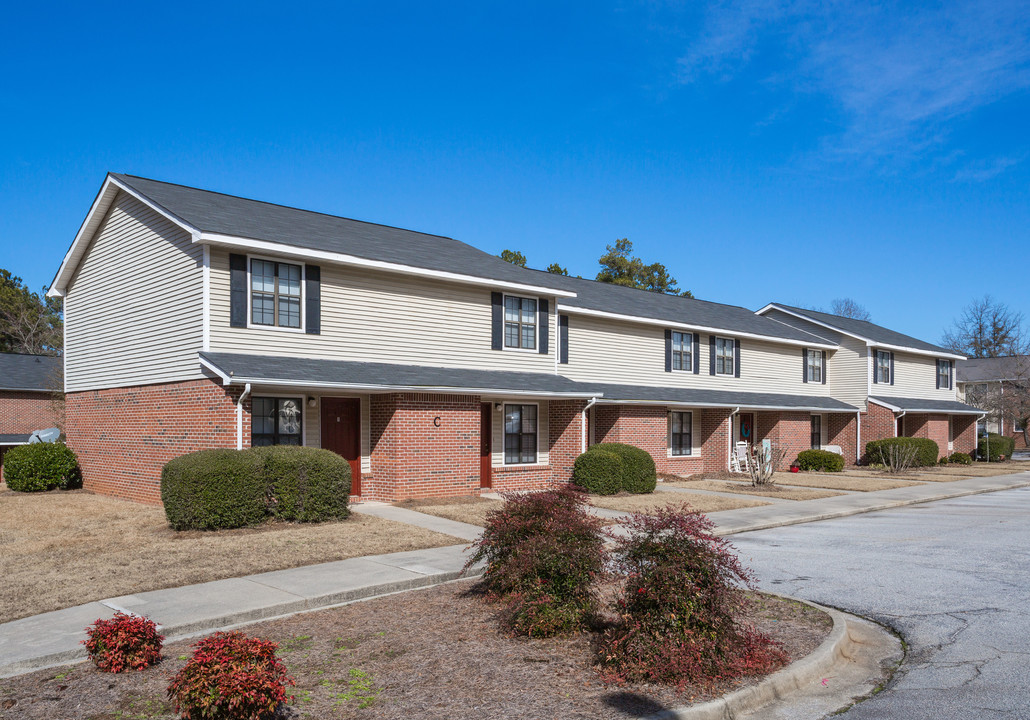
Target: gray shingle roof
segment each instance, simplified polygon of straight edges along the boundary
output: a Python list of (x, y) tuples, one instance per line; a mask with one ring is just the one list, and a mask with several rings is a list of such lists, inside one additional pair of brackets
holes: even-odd
[(956, 362), (956, 377), (958, 382), (979, 382), (1005, 380), (1023, 380), (1030, 379), (1030, 356), (1023, 355), (992, 358), (973, 358)]
[(495, 371), (320, 359), (207, 352), (200, 355), (227, 375), (232, 374), (236, 382), (269, 382), (319, 386), (328, 385), (380, 388), (456, 390), (461, 391), (498, 391), (514, 393), (547, 395), (564, 394), (587, 397), (591, 392), (590, 388), (561, 376), (539, 373)]
[(953, 351), (886, 328), (867, 321), (843, 317), (827, 313), (795, 307), (779, 303), (772, 303), (777, 307), (786, 309), (819, 322), (827, 324), (848, 334), (855, 335), (879, 343), (951, 355), (958, 354)]
[(24, 444), (28, 442), (30, 434), (0, 434), (0, 446)]
[(755, 408), (835, 411), (840, 412), (857, 412), (858, 408), (831, 398), (814, 396), (730, 391), (607, 384), (591, 384), (590, 387), (603, 393), (604, 401), (638, 401), (686, 405)]
[(869, 400), (890, 408), (896, 408), (908, 412), (931, 412), (953, 414), (982, 414), (981, 410), (957, 401), (941, 400), (918, 398), (880, 397), (869, 396)]
[(63, 366), (61, 357), (6, 353), (0, 353), (0, 389), (7, 390), (42, 391), (50, 391), (56, 383), (59, 388), (60, 379)]

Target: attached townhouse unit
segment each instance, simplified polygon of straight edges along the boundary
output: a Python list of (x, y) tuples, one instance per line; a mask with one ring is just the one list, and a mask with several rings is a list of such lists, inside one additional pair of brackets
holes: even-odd
[(971, 358), (958, 363), (956, 371), (956, 381), (959, 397), (963, 402), (986, 410), (987, 414), (980, 422), (980, 431), (1002, 434), (1014, 438), (1017, 449), (1026, 449), (1030, 446), (1027, 441), (1028, 429), (1020, 416), (1030, 409), (1030, 355), (1013, 355), (990, 358)]
[[(620, 440), (646, 448), (664, 473), (726, 471), (733, 442), (768, 439), (788, 449), (788, 459), (813, 446), (837, 445), (852, 463), (861, 457), (863, 438), (929, 433), (946, 441), (950, 427), (956, 447), (972, 448), (974, 434), (962, 423), (977, 412), (957, 402), (950, 375), (948, 390), (924, 384), (920, 368), (955, 356), (914, 339), (870, 345), (850, 332), (770, 307), (760, 311), (523, 269), (456, 240), (125, 175), (109, 174), (58, 271), (50, 292), (64, 297), (68, 442), (79, 455), (86, 488), (145, 502), (159, 502), (160, 467), (172, 457), (204, 448), (296, 443), (330, 449), (347, 458), (353, 468), (353, 495), (380, 500), (542, 488), (570, 480), (573, 461), (590, 443)], [(880, 349), (892, 353), (889, 381), (868, 381)]]
[(3, 457), (8, 448), (28, 442), (31, 433), (56, 426), (59, 422), (53, 395), (60, 387), (62, 361), (60, 357), (10, 353), (0, 353), (0, 478), (2, 478)]

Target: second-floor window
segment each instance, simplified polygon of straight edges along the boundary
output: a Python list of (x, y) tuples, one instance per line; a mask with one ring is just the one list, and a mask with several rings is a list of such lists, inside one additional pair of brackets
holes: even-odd
[(937, 360), (937, 373), (938, 387), (941, 389), (950, 389), (951, 381), (951, 365), (949, 360)]
[(734, 375), (734, 353), (735, 343), (733, 339), (729, 338), (721, 338), (717, 337), (715, 345), (716, 357), (715, 367), (717, 375)]
[(507, 295), (504, 299), (505, 317), (504, 342), (505, 348), (524, 349), (536, 349), (537, 327), (536, 321), (537, 307), (537, 301), (533, 299)]
[(875, 368), (877, 383), (890, 384), (891, 380), (890, 352), (886, 351), (876, 351), (876, 366)]
[(301, 265), (253, 259), (251, 263), (251, 324), (259, 325), (295, 328), (301, 328)]
[(672, 412), (670, 418), (670, 435), (669, 444), (672, 456), (688, 456), (692, 454), (692, 413), (688, 412)]
[(806, 357), (806, 371), (808, 383), (822, 383), (823, 373), (822, 352), (818, 350), (814, 350), (808, 349)]
[(672, 370), (692, 371), (692, 353), (693, 333), (683, 333), (674, 331), (672, 334)]

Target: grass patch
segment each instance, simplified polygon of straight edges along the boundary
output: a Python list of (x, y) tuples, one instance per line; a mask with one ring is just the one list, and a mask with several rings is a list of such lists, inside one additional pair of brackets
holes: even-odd
[(395, 503), (395, 506), (456, 521), (484, 527), (487, 514), (502, 507), (504, 501), (473, 496), (407, 500)]
[(674, 487), (749, 495), (774, 497), (780, 499), (801, 501), (835, 496), (841, 494), (830, 490), (813, 490), (784, 487), (775, 484), (771, 486), (757, 487), (739, 482), (712, 480), (701, 480), (689, 481), (681, 480), (676, 482), (664, 483)]
[(835, 473), (775, 473), (775, 479), (777, 484), (826, 489), (865, 492), (891, 489), (912, 486), (922, 484), (914, 481), (886, 477), (873, 471), (858, 475)]
[(710, 513), (741, 508), (756, 507), (771, 504), (766, 502), (741, 498), (733, 498), (695, 493), (683, 493), (661, 492), (647, 495), (623, 494), (608, 496), (590, 496), (590, 503), (596, 507), (626, 512), (647, 513), (656, 509), (671, 506), (676, 507), (687, 506), (689, 510), (696, 510), (706, 513)]
[(0, 490), (0, 567), (0, 622), (121, 595), (362, 556), (450, 545), (458, 543), (454, 537), (377, 518), (355, 514), (346, 520), (321, 524), (271, 523), (255, 527), (213, 532), (177, 532), (169, 529), (162, 509), (78, 491), (24, 494), (4, 489)]

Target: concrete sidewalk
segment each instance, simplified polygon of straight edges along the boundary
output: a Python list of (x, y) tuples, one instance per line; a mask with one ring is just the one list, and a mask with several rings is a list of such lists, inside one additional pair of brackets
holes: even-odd
[[(0, 678), (83, 659), (84, 627), (119, 610), (144, 615), (156, 621), (169, 641), (252, 622), (456, 580), (467, 559), (466, 543), (452, 546), (358, 558), (194, 585), (122, 596), (0, 624)], [(907, 487), (866, 493), (853, 493), (815, 500), (783, 502), (710, 514), (721, 536), (987, 492), (1030, 486), (1030, 471), (1017, 474)], [(355, 511), (439, 531), (469, 542), (477, 537), (481, 528), (380, 503), (355, 504)], [(619, 517), (625, 513), (597, 510), (603, 517)]]

